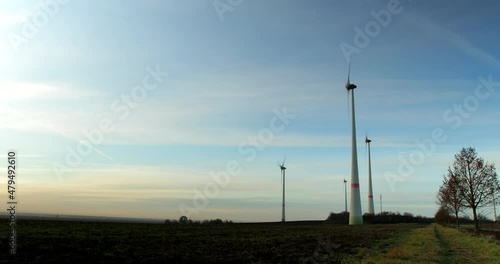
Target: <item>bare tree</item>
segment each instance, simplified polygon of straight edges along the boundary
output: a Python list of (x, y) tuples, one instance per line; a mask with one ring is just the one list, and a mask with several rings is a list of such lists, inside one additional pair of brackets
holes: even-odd
[(497, 174), (494, 164), (490, 164), (486, 162), (481, 158), (477, 156), (477, 152), (474, 147), (464, 148), (457, 154), (455, 156), (453, 167), (449, 168), (449, 176), (457, 178), (459, 192), (465, 202), (466, 207), (472, 209), (473, 220), (476, 232), (479, 232), (478, 214), (477, 210), (482, 207), (491, 205), (493, 200), (493, 196), (491, 189), (499, 185)]
[(456, 227), (459, 228), (460, 224), (459, 219), (459, 214), (463, 209), (466, 205), (465, 201), (460, 193), (459, 180), (449, 167), (448, 171), (448, 175), (444, 176), (443, 183), (440, 187), (437, 196), (437, 203), (442, 207), (446, 208), (446, 210), (454, 214), (455, 218)]

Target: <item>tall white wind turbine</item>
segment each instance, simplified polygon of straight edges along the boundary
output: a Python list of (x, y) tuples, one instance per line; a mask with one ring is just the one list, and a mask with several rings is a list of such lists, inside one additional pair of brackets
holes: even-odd
[(349, 225), (358, 225), (363, 224), (362, 212), (361, 205), (359, 183), (357, 152), (356, 138), (355, 117), (354, 88), (358, 87), (354, 84), (350, 83), (350, 70), (351, 66), (349, 62), (348, 78), (345, 87), (347, 89), (348, 97), (350, 93), (351, 94), (352, 130), (352, 146), (351, 169), (351, 181), (350, 204), (349, 221)]
[(365, 142), (368, 148), (368, 190), (369, 188), (368, 195), (368, 213), (370, 214), (374, 214), (374, 204), (373, 197), (372, 180), (371, 165), (371, 161), (370, 144), (372, 141), (366, 137), (365, 138)]
[(284, 222), (286, 221), (285, 214), (285, 173), (286, 167), (284, 166), (286, 158), (286, 156), (281, 164), (280, 164), (278, 160), (278, 165), (280, 168), (281, 172), (282, 186), (283, 184), (282, 191), (282, 220), (280, 221)]

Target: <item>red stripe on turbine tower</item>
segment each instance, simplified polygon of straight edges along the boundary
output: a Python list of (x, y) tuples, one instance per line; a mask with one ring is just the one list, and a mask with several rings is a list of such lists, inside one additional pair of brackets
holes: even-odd
[(373, 195), (369, 195), (368, 198), (373, 198)]
[(359, 183), (352, 183), (351, 186), (351, 188), (359, 188)]

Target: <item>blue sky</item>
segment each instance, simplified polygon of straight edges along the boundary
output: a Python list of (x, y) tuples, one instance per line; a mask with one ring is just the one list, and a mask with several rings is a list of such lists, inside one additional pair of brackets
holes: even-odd
[[(191, 219), (221, 218), (236, 221), (275, 221), (281, 218), (281, 181), (277, 161), (287, 155), (287, 220), (325, 219), (330, 211), (342, 211), (344, 206), (343, 179), (350, 177), (350, 130), (345, 85), (348, 64), (340, 45), (356, 46), (357, 28), (366, 35), (366, 25), (378, 25), (378, 32), (368, 34), (369, 42), (352, 57), (351, 80), (359, 86), (355, 91), (359, 167), (363, 213), (367, 210), (367, 163), (364, 137), (367, 133), (372, 140), (372, 164), (375, 207), (379, 212), (378, 196), (383, 194), (383, 209), (432, 216), (436, 210), (435, 194), (454, 154), (464, 146), (475, 146), (481, 157), (500, 165), (498, 103), (500, 58), (498, 30), (500, 5), (495, 1), (399, 1), (256, 1), (74, 1), (50, 0), (51, 6), (42, 8), (32, 1), (0, 1), (0, 85), (1, 147), (19, 151), (19, 210), (27, 212), (177, 219), (183, 212), (178, 208), (190, 208)], [(228, 163), (233, 173), (227, 185), (211, 178), (210, 172), (228, 171)], [(372, 13), (391, 13), (387, 26), (381, 26)], [(102, 140), (91, 143), (85, 135), (90, 131), (102, 133)], [(416, 142), (431, 142), (431, 151), (423, 152)], [(284, 122), (275, 115), (285, 111), (290, 117)], [(81, 158), (71, 163), (72, 150)], [(398, 175), (399, 182), (391, 181), (387, 175)], [(439, 142), (432, 138), (433, 133), (441, 133)], [(253, 147), (251, 137), (255, 137), (259, 146)], [(216, 193), (202, 194), (205, 187)], [(143, 80), (154, 88), (144, 89)], [(93, 148), (84, 154), (83, 145)], [(490, 207), (483, 212), (492, 216)]]

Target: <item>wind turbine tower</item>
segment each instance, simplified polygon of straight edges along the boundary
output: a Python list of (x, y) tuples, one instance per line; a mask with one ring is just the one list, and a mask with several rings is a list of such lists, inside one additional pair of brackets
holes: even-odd
[(497, 216), (496, 209), (495, 198), (494, 193), (495, 195), (495, 189), (493, 188), (490, 190), (492, 191), (493, 203), (493, 210), (494, 208), (493, 217), (493, 221), (496, 222), (497, 222)]
[(281, 177), (283, 186), (282, 189), (282, 222), (283, 222), (287, 221), (285, 219), (285, 173), (286, 167), (284, 166), (286, 157), (285, 158), (281, 164), (280, 164), (278, 160), (278, 166), (280, 167), (281, 171)]
[(346, 186), (347, 180), (344, 179), (344, 186), (345, 202), (345, 212), (349, 212), (347, 210), (347, 188)]
[(370, 146), (371, 140), (366, 137), (365, 138), (365, 142), (368, 148), (368, 186), (369, 184), (368, 190), (369, 188), (368, 197), (368, 213), (370, 214), (374, 214), (374, 206), (373, 195), (372, 182), (371, 163), (371, 159)]
[(351, 169), (351, 181), (350, 204), (349, 225), (358, 225), (363, 224), (362, 212), (361, 205), (359, 183), (357, 152), (356, 138), (355, 117), (354, 90), (357, 86), (357, 85), (350, 83), (350, 64), (349, 62), (348, 78), (345, 87), (347, 90), (347, 95), (351, 94), (352, 130), (352, 146)]

